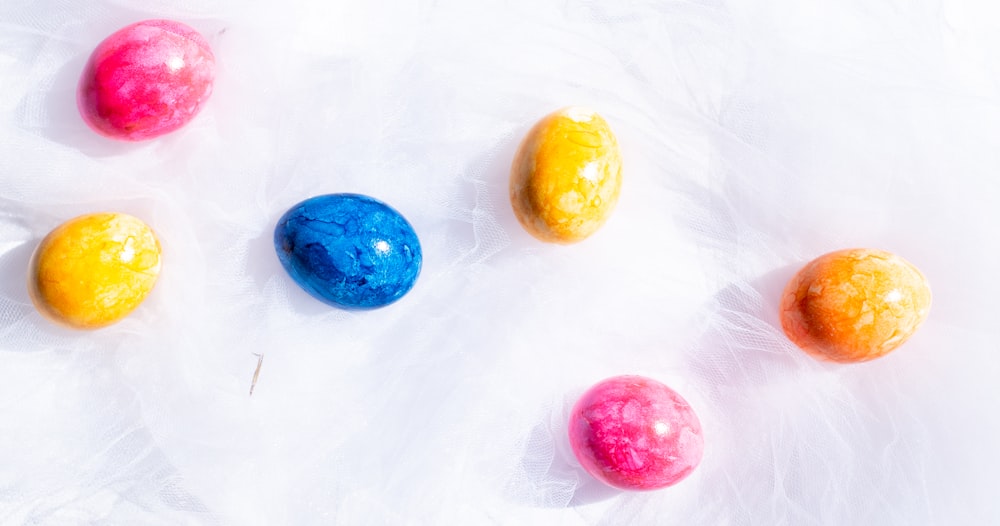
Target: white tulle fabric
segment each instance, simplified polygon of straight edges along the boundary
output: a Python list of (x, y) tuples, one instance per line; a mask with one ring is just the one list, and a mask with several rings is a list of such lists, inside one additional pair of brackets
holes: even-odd
[[(492, 1), (4, 0), (0, 5), (0, 522), (13, 525), (134, 524), (845, 525), (1000, 524), (996, 474), (1000, 468), (1000, 329), (1000, 240), (1000, 6), (989, 0), (504, 1)], [(907, 346), (877, 362), (850, 366), (819, 364), (793, 347), (779, 329), (776, 310), (782, 285), (803, 262), (832, 249), (869, 245), (895, 251), (925, 271), (936, 298), (929, 320)], [(315, 194), (349, 191), (374, 195), (403, 212), (421, 236), (426, 264), (417, 285), (401, 302), (374, 312), (344, 312), (324, 306), (293, 285), (274, 256), (273, 223), (290, 205)], [(108, 34), (132, 21), (162, 17), (184, 21), (207, 35), (220, 64), (215, 93), (199, 117), (179, 133), (141, 144), (109, 142), (87, 129), (74, 108), (76, 80), (92, 48)], [(653, 376), (681, 392), (701, 415), (706, 437), (705, 461), (690, 479), (652, 494), (607, 490), (581, 471), (568, 448), (564, 420), (577, 394), (601, 378), (625, 373)], [(161, 281), (143, 306), (119, 325), (92, 333), (52, 327), (33, 310), (24, 287), (28, 259), (37, 242), (60, 221), (93, 211), (123, 211), (142, 217), (159, 233), (164, 250)], [(618, 134), (626, 164), (620, 206), (602, 231), (569, 248), (540, 244), (519, 228), (508, 203), (507, 172), (518, 139), (543, 114), (572, 103), (601, 111)], [(257, 355), (264, 357), (255, 394), (247, 396)]]

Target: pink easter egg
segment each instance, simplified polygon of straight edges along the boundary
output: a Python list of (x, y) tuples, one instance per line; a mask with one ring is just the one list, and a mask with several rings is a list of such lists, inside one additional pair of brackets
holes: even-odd
[(153, 138), (178, 129), (195, 117), (213, 90), (215, 59), (207, 41), (191, 27), (169, 20), (146, 20), (125, 27), (109, 36), (96, 47), (84, 70), (79, 83), (77, 101), (79, 110), (86, 123), (97, 132), (110, 138), (128, 141), (139, 141)]
[(613, 487), (629, 490), (653, 490), (673, 485), (688, 476), (699, 464), (703, 454), (704, 444), (700, 422), (689, 404), (673, 390), (658, 381), (640, 376), (618, 376), (601, 381), (586, 391), (572, 409), (569, 425), (569, 437), (573, 452), (584, 469), (594, 477)]

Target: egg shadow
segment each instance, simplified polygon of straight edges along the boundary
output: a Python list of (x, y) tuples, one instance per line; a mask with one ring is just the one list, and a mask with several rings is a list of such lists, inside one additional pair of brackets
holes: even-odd
[(777, 329), (782, 329), (779, 312), (784, 289), (793, 276), (803, 264), (801, 263), (792, 263), (767, 272), (751, 282), (751, 287), (759, 293), (763, 300), (761, 309), (757, 309), (755, 313), (748, 309), (748, 313), (756, 315)]
[(42, 239), (31, 226), (35, 221), (42, 222), (42, 216), (20, 203), (0, 198), (0, 223), (6, 227), (0, 237), (0, 288), (0, 295), (14, 303), (30, 306), (31, 302), (27, 289), (27, 280), (31, 256)]
[(707, 390), (715, 395), (756, 387), (767, 381), (778, 371), (789, 371), (800, 368), (813, 359), (791, 351), (793, 346), (785, 337), (781, 326), (779, 310), (784, 287), (800, 265), (790, 264), (765, 273), (750, 281), (733, 283), (718, 291), (702, 309), (709, 322), (691, 350), (687, 353), (688, 365), (697, 378), (713, 379), (712, 385), (706, 385)]
[(598, 481), (581, 469), (579, 471), (586, 475), (586, 478), (582, 479), (580, 484), (569, 503), (569, 507), (576, 507), (604, 501), (617, 497), (625, 493), (624, 491), (612, 487), (604, 484)]
[(284, 280), (288, 291), (287, 297), (291, 307), (300, 314), (311, 317), (329, 315), (333, 312), (341, 312), (344, 316), (348, 315), (348, 311), (327, 304), (313, 297), (298, 285), (287, 273), (278, 258), (274, 244), (274, 233), (269, 227), (263, 231), (259, 236), (250, 240), (246, 258), (246, 269), (248, 274), (253, 280), (258, 291), (262, 291), (269, 282), (274, 279)]
[[(462, 166), (461, 173), (456, 175), (454, 186), (438, 206), (456, 208), (447, 219), (439, 223), (436, 235), (444, 237), (446, 249), (458, 251), (457, 261), (464, 264), (517, 257), (521, 252), (509, 248), (537, 248), (542, 245), (523, 229), (514, 214), (509, 195), (510, 166), (518, 144), (518, 138), (513, 132), (506, 135), (490, 148), (481, 152)], [(425, 264), (435, 255), (425, 255)]]
[(89, 58), (88, 54), (80, 54), (71, 59), (58, 70), (52, 82), (52, 89), (44, 96), (43, 105), (49, 116), (49, 123), (41, 128), (41, 134), (48, 139), (79, 151), (91, 157), (100, 158), (115, 156), (144, 146), (143, 144), (114, 140), (103, 136), (88, 127), (80, 114), (77, 105), (77, 89), (80, 77)]
[[(247, 273), (259, 290), (263, 289), (264, 285), (276, 276), (280, 276), (284, 271), (277, 257), (273, 242), (273, 231), (269, 228), (265, 228), (258, 236), (249, 240), (245, 262)], [(269, 226), (273, 224), (269, 222)]]
[(495, 213), (498, 224), (508, 233), (512, 245), (519, 248), (537, 246), (541, 243), (528, 233), (522, 226), (514, 213), (510, 198), (510, 177), (513, 160), (522, 139), (528, 132), (533, 124), (528, 122), (504, 137), (490, 150), (482, 155), (472, 166), (479, 167), (482, 174), (487, 191), (488, 204)]
[(30, 305), (31, 301), (27, 289), (30, 260), (36, 246), (40, 243), (40, 238), (28, 240), (0, 255), (0, 295), (18, 304)]
[[(37, 211), (26, 205), (0, 197), (0, 223), (5, 227), (0, 234), (0, 351), (13, 351), (23, 353), (52, 350), (36, 343), (40, 341), (56, 341), (79, 338), (80, 331), (49, 322), (35, 308), (28, 290), (28, 284), (32, 256), (44, 237), (32, 226), (54, 222), (49, 215)], [(10, 346), (9, 339), (11, 334), (32, 336), (32, 343), (24, 343), (23, 338), (17, 346)]]
[(621, 495), (625, 492), (602, 483), (585, 471), (573, 455), (565, 429), (561, 426), (546, 425), (555, 418), (562, 418), (567, 411), (550, 411), (546, 419), (537, 423), (529, 434), (525, 450), (519, 461), (521, 475), (526, 483), (517, 482), (517, 488), (509, 488), (508, 495), (522, 504), (545, 508), (561, 508), (582, 506), (611, 499)]
[[(796, 348), (786, 337), (781, 327), (779, 311), (782, 291), (800, 265), (792, 264), (774, 269), (748, 281), (736, 281), (719, 290), (700, 310), (705, 323), (684, 355), (684, 363), (694, 390), (712, 412), (704, 418), (706, 445), (703, 463), (718, 466), (741, 465), (753, 458), (740, 451), (742, 429), (747, 411), (762, 411), (762, 400), (776, 392), (782, 392), (786, 385), (823, 366)], [(716, 469), (700, 474), (702, 487), (716, 498), (733, 498), (727, 490), (732, 482), (726, 479), (726, 472)], [(787, 400), (794, 407), (797, 401)]]
[[(43, 335), (43, 339), (55, 338), (59, 339), (80, 337), (78, 331), (47, 322), (35, 309), (28, 292), (28, 280), (31, 258), (42, 238), (33, 237), (0, 255), (0, 298), (8, 300), (10, 306), (0, 314), (0, 335), (15, 333), (25, 334), (26, 326), (34, 326), (33, 332)], [(49, 351), (46, 346), (30, 345), (4, 348), (0, 341), (0, 351), (13, 351), (21, 353)]]

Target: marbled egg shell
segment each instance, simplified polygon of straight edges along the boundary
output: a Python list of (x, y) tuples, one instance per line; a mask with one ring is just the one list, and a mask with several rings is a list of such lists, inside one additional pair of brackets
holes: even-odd
[(46, 236), (37, 248), (32, 258), (29, 275), (29, 294), (38, 311), (59, 324), (80, 329), (95, 329), (115, 323), (136, 309), (154, 287), (160, 271), (161, 259), (160, 245), (153, 231), (142, 221), (132, 216), (119, 213), (97, 213), (74, 218), (61, 225)]
[(931, 291), (925, 278), (917, 268), (900, 257), (886, 251), (871, 249), (849, 249), (826, 254), (810, 262), (791, 279), (784, 291), (780, 312), (782, 326), (786, 334), (796, 345), (819, 359), (845, 363), (864, 361), (880, 357), (899, 347), (914, 333), (927, 317), (931, 306)]
[(79, 110), (86, 123), (100, 134), (115, 139), (133, 141), (150, 139), (178, 129), (195, 117), (213, 91), (215, 58), (206, 40), (195, 30), (183, 24), (167, 20), (147, 20), (130, 25), (109, 36), (96, 47), (81, 76), (77, 101)]
[(515, 215), (526, 230), (541, 241), (567, 244), (585, 239), (605, 223), (618, 201), (621, 185), (621, 156), (616, 138), (605, 120), (598, 114), (588, 109), (570, 106), (545, 117), (530, 130), (518, 149), (511, 169), (510, 196)]
[(569, 424), (569, 437), (573, 452), (584, 469), (598, 480), (615, 487), (628, 490), (652, 490), (674, 485), (690, 474), (699, 464), (703, 455), (704, 443), (700, 422), (689, 404), (673, 390), (658, 381), (640, 376), (620, 376), (607, 379), (591, 387), (572, 408)]
[(281, 263), (296, 283), (313, 296), (328, 304), (347, 309), (369, 309), (385, 306), (399, 299), (412, 288), (420, 272), (422, 261), (421, 246), (412, 226), (395, 210), (382, 202), (367, 196), (354, 194), (333, 194), (314, 197), (295, 205), (278, 222), (274, 236), (274, 244)]

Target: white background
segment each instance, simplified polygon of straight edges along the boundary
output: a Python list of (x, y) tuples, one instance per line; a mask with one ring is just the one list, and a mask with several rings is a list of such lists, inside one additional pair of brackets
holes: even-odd
[[(989, 0), (508, 1), (2, 0), (0, 14), (0, 518), (2, 524), (331, 524), (983, 525), (1000, 523), (999, 279), (1000, 173), (1000, 7)], [(923, 269), (935, 294), (930, 319), (907, 345), (877, 362), (848, 366), (819, 364), (788, 343), (777, 324), (777, 301), (785, 281), (806, 261), (833, 249), (874, 246), (896, 252)], [(312, 195), (346, 191), (370, 194), (396, 207), (413, 223), (422, 241), (426, 265), (416, 287), (401, 302), (377, 311), (349, 313), (328, 308), (297, 288), (283, 272), (271, 247), (273, 224), (289, 206)], [(75, 87), (85, 59), (101, 39), (130, 22), (156, 17), (177, 18), (204, 33), (219, 61), (215, 93), (198, 118), (180, 132), (138, 145), (109, 141), (86, 129), (75, 109)], [(706, 452), (701, 468), (678, 486), (649, 494), (607, 491), (581, 471), (568, 450), (564, 419), (576, 396), (599, 379), (623, 373), (651, 375), (678, 390), (696, 409), (705, 428)], [(142, 307), (121, 324), (95, 332), (72, 332), (49, 325), (31, 307), (24, 285), (29, 254), (47, 232), (69, 217), (95, 211), (128, 211), (150, 223), (165, 250), (161, 281)], [(625, 165), (621, 200), (610, 222), (592, 238), (570, 247), (541, 244), (520, 229), (508, 204), (507, 176), (515, 145), (538, 117), (567, 104), (589, 105), (605, 116), (620, 139)], [(265, 356), (256, 393), (247, 397), (256, 352)]]

